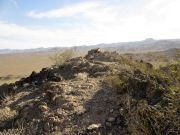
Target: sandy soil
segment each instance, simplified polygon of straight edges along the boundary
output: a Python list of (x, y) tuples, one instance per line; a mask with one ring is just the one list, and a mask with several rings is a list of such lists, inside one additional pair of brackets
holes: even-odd
[(43, 67), (47, 67), (51, 65), (52, 65), (52, 61), (49, 58), (50, 55), (52, 55), (52, 53), (47, 53), (48, 52), (44, 53), (29, 53), (11, 54), (6, 54), (0, 55), (0, 84), (14, 82), (20, 78), (28, 76), (32, 71), (38, 71), (42, 69)]

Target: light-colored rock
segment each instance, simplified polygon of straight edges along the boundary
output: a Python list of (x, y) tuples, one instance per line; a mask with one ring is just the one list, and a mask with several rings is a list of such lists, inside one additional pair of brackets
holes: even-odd
[(76, 78), (74, 79), (79, 80), (87, 80), (88, 76), (88, 74), (86, 73), (78, 73), (77, 75), (76, 73)]
[(124, 114), (124, 110), (125, 109), (121, 108), (120, 107), (119, 112), (122, 116)]
[(14, 85), (13, 90), (15, 90), (19, 87), (15, 86)]
[(25, 88), (30, 86), (30, 84), (28, 83), (24, 83), (23, 86)]
[(95, 130), (101, 127), (101, 124), (92, 124), (90, 125), (86, 128), (90, 131)]
[(86, 111), (86, 110), (83, 106), (79, 106), (75, 108), (77, 109), (75, 110), (77, 115), (81, 115), (85, 113)]
[(44, 112), (48, 111), (48, 107), (45, 105), (40, 105), (39, 108), (42, 112)]
[(60, 131), (56, 131), (51, 133), (49, 134), (51, 135), (62, 135)]

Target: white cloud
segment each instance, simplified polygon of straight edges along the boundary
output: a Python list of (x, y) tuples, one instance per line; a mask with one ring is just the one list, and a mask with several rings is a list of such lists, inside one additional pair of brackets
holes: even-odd
[(35, 48), (44, 46), (45, 47), (50, 46), (48, 47), (59, 46), (68, 46), (86, 44), (95, 44), (100, 39), (97, 39), (95, 38), (99, 36), (99, 33), (94, 33), (94, 31), (89, 29), (84, 28), (68, 30), (63, 30), (59, 29), (55, 30), (51, 30), (42, 28), (37, 29), (33, 29), (12, 24), (5, 22), (0, 22), (0, 27), (1, 31), (0, 36), (0, 47), (3, 48)]
[(76, 4), (69, 6), (68, 6), (58, 9), (54, 9), (49, 11), (43, 12), (38, 12), (40, 13), (33, 11), (31, 11), (26, 14), (29, 16), (35, 18), (40, 18), (38, 19), (45, 18), (54, 18), (67, 17), (71, 17), (79, 13), (83, 13), (83, 12), (96, 7), (99, 5), (99, 2), (85, 2), (83, 3)]
[[(96, 2), (94, 1), (77, 4), (64, 7), (60, 9), (57, 9), (44, 12), (31, 12), (27, 15), (36, 19), (41, 19), (46, 18), (50, 19), (57, 18), (68, 18), (72, 24), (71, 28), (58, 27), (55, 30), (46, 28), (34, 28), (34, 29), (24, 26), (17, 25), (12, 23), (0, 22), (0, 48), (32, 48), (44, 46), (44, 47), (51, 46), (61, 46), (84, 45), (88, 45), (100, 43), (107, 43), (125, 41), (141, 40), (152, 37), (157, 39), (170, 38), (179, 38), (180, 32), (180, 20), (178, 17), (178, 13), (180, 13), (180, 9), (178, 5), (180, 5), (180, 1), (178, 0), (168, 1), (170, 0), (141, 0), (142, 3), (134, 7), (132, 5), (111, 4), (101, 1)], [(73, 17), (79, 18), (78, 20), (81, 25), (78, 28), (76, 25), (73, 27), (74, 22)]]

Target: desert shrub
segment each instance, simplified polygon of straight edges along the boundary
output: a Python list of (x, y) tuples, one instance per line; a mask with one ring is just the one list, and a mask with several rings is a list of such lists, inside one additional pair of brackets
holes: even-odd
[(105, 81), (108, 85), (109, 86), (112, 88), (117, 88), (121, 86), (122, 84), (122, 83), (118, 76), (109, 76), (109, 77), (105, 79)]
[(138, 134), (155, 135), (177, 135), (178, 133), (178, 116), (176, 113), (176, 111), (171, 111), (178, 108), (176, 107), (172, 109), (167, 108), (165, 109), (161, 108), (161, 106), (158, 107), (160, 108), (157, 108), (153, 106), (151, 106), (144, 102), (138, 101), (137, 105), (136, 106), (135, 112), (130, 112), (133, 113), (131, 121), (138, 123), (136, 124), (131, 124), (136, 126), (135, 130), (133, 132)]
[(141, 63), (137, 61), (128, 60), (124, 59), (121, 59), (120, 63), (126, 65), (130, 66), (130, 72), (125, 71), (121, 72), (115, 72), (111, 75), (105, 77), (105, 82), (110, 88), (114, 89), (122, 95), (119, 99), (124, 105), (127, 112), (128, 113), (124, 114), (128, 124), (128, 131), (133, 134), (152, 135), (171, 135), (169, 134), (177, 135), (179, 131), (178, 125), (179, 121), (179, 92), (180, 84), (179, 86), (180, 76), (180, 64), (170, 64), (165, 67), (161, 67), (158, 69), (152, 68), (148, 68), (145, 62)]
[(121, 78), (117, 75), (113, 75), (111, 76), (107, 76), (104, 81), (110, 88), (117, 90), (117, 92), (121, 92), (119, 93), (123, 92), (121, 93), (125, 92), (123, 91), (125, 87), (126, 83), (126, 80), (123, 78)]
[(61, 53), (58, 52), (56, 53), (52, 56), (50, 56), (50, 58), (53, 62), (54, 64), (58, 66), (62, 64), (66, 61), (72, 58), (74, 54), (74, 50), (72, 49), (68, 49), (63, 52)]

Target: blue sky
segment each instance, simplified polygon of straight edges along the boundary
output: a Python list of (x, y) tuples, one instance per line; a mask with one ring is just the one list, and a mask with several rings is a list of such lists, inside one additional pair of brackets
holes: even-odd
[(48, 0), (0, 0), (0, 49), (11, 48), (16, 49), (33, 48), (44, 47), (65, 46), (88, 45), (103, 43), (121, 42), (128, 41), (142, 40), (146, 38), (164, 39), (171, 38), (179, 38), (180, 32), (180, 20), (178, 16), (180, 12), (180, 7), (179, 9), (180, 1), (178, 0), (123, 0)]

